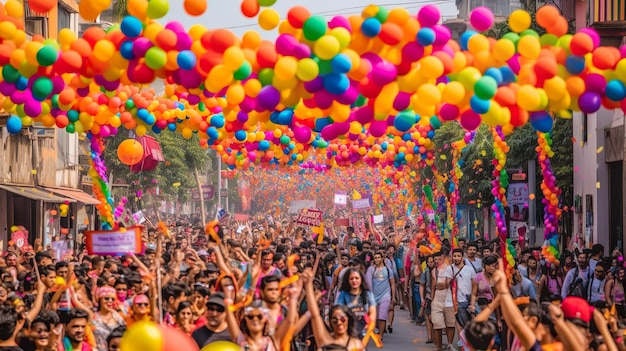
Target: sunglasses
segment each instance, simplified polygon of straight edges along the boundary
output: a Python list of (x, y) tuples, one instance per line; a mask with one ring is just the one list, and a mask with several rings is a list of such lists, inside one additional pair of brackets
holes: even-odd
[(252, 315), (248, 315), (244, 316), (249, 320), (253, 320), (256, 319), (261, 320), (263, 319), (263, 315), (261, 314), (256, 314)]
[(113, 297), (103, 297), (103, 300), (109, 302), (113, 301), (116, 299)]
[(333, 325), (335, 325), (339, 323), (345, 323), (347, 320), (347, 318), (343, 316), (342, 317), (336, 318), (331, 318), (330, 320)]
[(147, 303), (135, 303), (136, 306), (141, 307), (147, 307), (150, 305)]

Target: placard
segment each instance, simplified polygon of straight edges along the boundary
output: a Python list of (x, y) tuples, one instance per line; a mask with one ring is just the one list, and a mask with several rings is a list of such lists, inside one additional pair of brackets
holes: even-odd
[(235, 213), (234, 219), (236, 220), (234, 221), (243, 222), (248, 221), (249, 217), (249, 215), (247, 214), (243, 214)]
[(384, 215), (380, 214), (381, 215), (374, 215), (373, 218), (373, 223), (376, 224), (383, 223), (384, 221)]
[(352, 207), (354, 210), (365, 209), (369, 209), (370, 207), (370, 202), (369, 198), (364, 198), (366, 199), (352, 200)]
[(298, 216), (297, 223), (300, 224), (314, 227), (318, 227), (321, 225), (323, 218), (323, 212), (319, 210), (307, 209), (303, 209)]
[(146, 220), (145, 216), (142, 210), (140, 210), (132, 215), (134, 220), (137, 224), (142, 224), (147, 221)]
[(344, 227), (350, 226), (350, 219), (348, 218), (337, 218), (335, 221), (335, 225), (340, 226), (346, 226)]
[(288, 209), (288, 213), (292, 214), (296, 214), (300, 212), (302, 209), (315, 208), (316, 206), (316, 201), (314, 200), (293, 200), (295, 201), (291, 201)]
[(347, 205), (347, 194), (344, 192), (336, 192), (334, 198), (334, 204), (337, 205), (343, 206)]
[(140, 225), (127, 228), (121, 228), (116, 230), (106, 231), (85, 231), (87, 252), (91, 255), (111, 255), (133, 253), (139, 254), (142, 250), (142, 241), (141, 237), (142, 229)]

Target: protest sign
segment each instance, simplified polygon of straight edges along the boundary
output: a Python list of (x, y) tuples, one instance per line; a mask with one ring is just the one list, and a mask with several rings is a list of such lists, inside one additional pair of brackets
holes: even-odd
[(383, 223), (384, 219), (384, 215), (380, 214), (382, 215), (374, 215), (373, 218), (373, 223), (376, 224)]
[(311, 208), (315, 208), (316, 206), (316, 201), (314, 200), (293, 200), (295, 201), (291, 201), (288, 209), (288, 213), (292, 214), (296, 214), (300, 212), (303, 209)]
[(299, 224), (315, 227), (319, 227), (321, 224), (323, 219), (322, 216), (323, 212), (319, 210), (307, 209), (302, 209), (299, 214), (296, 222)]
[(124, 228), (108, 231), (86, 231), (86, 247), (90, 255), (111, 255), (133, 253), (141, 253), (142, 249), (142, 240), (141, 238), (142, 226), (133, 226), (135, 227)]
[(350, 226), (350, 219), (348, 218), (337, 218), (335, 221), (335, 225), (340, 226), (346, 226), (344, 227)]
[(366, 199), (352, 200), (352, 206), (353, 210), (368, 209), (370, 208), (370, 199), (368, 198), (364, 198)]
[(347, 205), (347, 194), (344, 192), (336, 192), (334, 198), (334, 204), (337, 205), (343, 206)]
[(243, 222), (248, 221), (249, 217), (249, 215), (247, 214), (243, 214), (235, 213), (234, 219), (238, 222)]

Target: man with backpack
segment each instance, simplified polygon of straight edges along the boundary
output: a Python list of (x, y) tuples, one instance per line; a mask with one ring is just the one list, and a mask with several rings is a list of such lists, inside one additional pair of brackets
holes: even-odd
[(577, 266), (568, 272), (564, 280), (561, 291), (561, 295), (563, 299), (568, 296), (576, 296), (587, 299), (588, 285), (592, 273), (588, 265), (587, 254), (583, 252), (579, 252), (577, 255)]

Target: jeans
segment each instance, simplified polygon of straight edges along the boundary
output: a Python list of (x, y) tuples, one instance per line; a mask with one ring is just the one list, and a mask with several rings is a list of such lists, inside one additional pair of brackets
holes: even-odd
[(458, 302), (458, 311), (456, 315), (457, 322), (463, 327), (469, 322), (472, 318), (468, 310), (470, 304), (467, 300), (466, 302)]
[(413, 300), (415, 308), (413, 309), (412, 318), (413, 320), (417, 320), (420, 312), (421, 306), (420, 288), (420, 284), (413, 284), (412, 289), (413, 296)]

